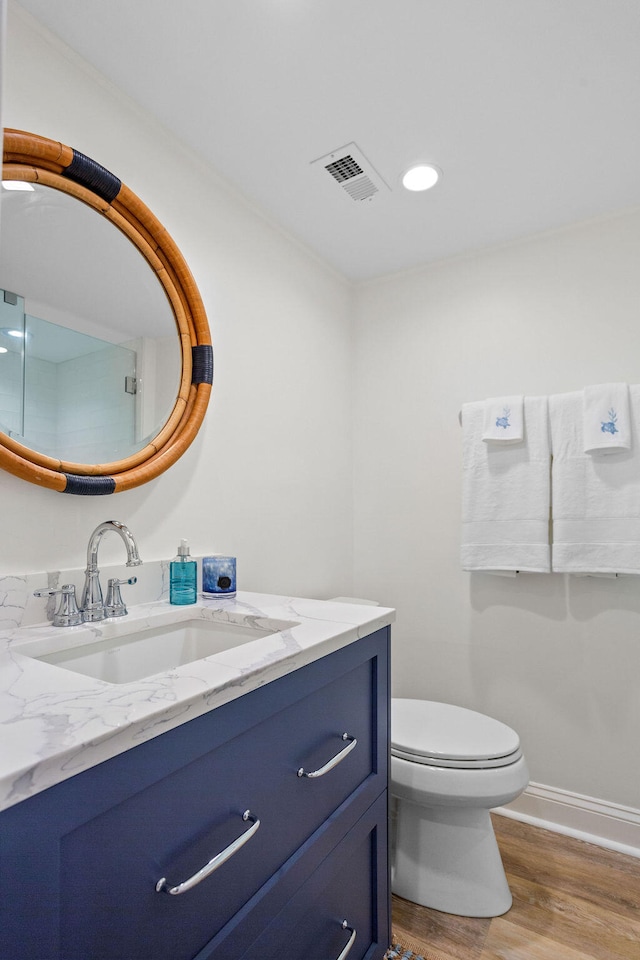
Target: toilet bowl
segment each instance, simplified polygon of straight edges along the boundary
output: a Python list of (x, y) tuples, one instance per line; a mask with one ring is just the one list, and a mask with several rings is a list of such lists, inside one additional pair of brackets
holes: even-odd
[(510, 908), (512, 900), (488, 810), (514, 800), (527, 786), (529, 774), (517, 734), (505, 724), (477, 712), (449, 704), (409, 699), (393, 699), (391, 711), (391, 792), (394, 799), (395, 815), (392, 861), (392, 890), (401, 898), (448, 913), (472, 917), (498, 917)]

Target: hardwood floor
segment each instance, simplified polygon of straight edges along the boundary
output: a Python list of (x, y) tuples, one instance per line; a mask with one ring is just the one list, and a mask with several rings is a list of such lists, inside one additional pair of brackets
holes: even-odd
[(393, 933), (403, 938), (413, 950), (435, 960), (640, 960), (640, 860), (535, 827), (503, 816), (493, 815), (495, 830), (514, 901), (511, 909), (502, 917), (490, 919), (459, 918), (422, 907), (393, 896)]

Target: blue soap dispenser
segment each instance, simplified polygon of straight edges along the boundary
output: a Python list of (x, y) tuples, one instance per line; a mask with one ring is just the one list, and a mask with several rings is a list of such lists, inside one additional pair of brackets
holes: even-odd
[(190, 557), (190, 552), (186, 540), (182, 539), (178, 548), (177, 556), (170, 562), (170, 604), (184, 605), (196, 603), (197, 598), (197, 562)]

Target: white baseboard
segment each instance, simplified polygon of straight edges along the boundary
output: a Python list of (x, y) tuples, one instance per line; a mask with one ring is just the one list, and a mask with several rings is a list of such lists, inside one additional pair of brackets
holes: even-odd
[(635, 857), (640, 859), (640, 810), (577, 794), (541, 784), (530, 783), (522, 795), (508, 805), (498, 808), (494, 812)]

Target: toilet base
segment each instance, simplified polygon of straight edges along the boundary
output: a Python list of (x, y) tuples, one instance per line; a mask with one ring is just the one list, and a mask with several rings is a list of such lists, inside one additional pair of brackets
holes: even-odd
[(397, 798), (397, 818), (395, 824), (395, 844), (392, 889), (399, 896), (412, 902), (447, 913), (471, 917), (492, 917), (502, 915), (509, 910), (512, 900), (488, 809), (450, 806), (426, 806)]

